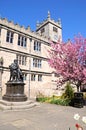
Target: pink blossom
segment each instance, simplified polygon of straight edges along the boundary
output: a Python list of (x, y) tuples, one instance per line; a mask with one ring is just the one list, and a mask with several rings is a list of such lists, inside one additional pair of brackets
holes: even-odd
[(84, 38), (80, 35), (76, 37), (75, 36), (74, 40), (67, 43), (62, 43), (64, 42), (60, 43), (59, 40), (57, 43), (53, 43), (52, 41), (51, 46), (51, 51), (49, 51), (50, 57), (49, 62), (50, 66), (56, 70), (56, 73), (59, 73), (63, 78), (63, 82), (68, 80), (72, 81), (73, 84), (74, 82), (77, 87), (78, 89), (78, 87), (84, 85), (82, 84), (86, 84), (86, 79), (85, 81), (86, 75), (86, 38)]

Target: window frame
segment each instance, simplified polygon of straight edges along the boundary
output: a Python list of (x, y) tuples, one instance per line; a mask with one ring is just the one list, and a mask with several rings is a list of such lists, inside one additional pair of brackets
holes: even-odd
[(36, 74), (31, 74), (31, 81), (36, 81)]
[(43, 34), (45, 32), (45, 28), (42, 28), (41, 30), (41, 34)]
[(38, 81), (42, 81), (42, 75), (40, 73), (38, 76)]
[(14, 33), (11, 31), (7, 30), (6, 41), (6, 42), (10, 43), (14, 43), (13, 42)]
[(53, 27), (53, 31), (57, 33), (58, 32), (58, 28), (54, 26)]
[(17, 45), (22, 47), (26, 47), (27, 45), (27, 38), (26, 37), (19, 34), (18, 37), (18, 41)]
[(34, 48), (33, 46), (34, 51), (41, 52), (41, 42), (35, 40), (34, 43)]
[(17, 57), (18, 63), (19, 65), (23, 65), (26, 66), (27, 58), (27, 57), (23, 55), (17, 54), (16, 59)]
[(41, 68), (42, 66), (42, 60), (37, 58), (33, 58), (33, 67)]
[(23, 73), (23, 80), (26, 81), (27, 79), (27, 73)]

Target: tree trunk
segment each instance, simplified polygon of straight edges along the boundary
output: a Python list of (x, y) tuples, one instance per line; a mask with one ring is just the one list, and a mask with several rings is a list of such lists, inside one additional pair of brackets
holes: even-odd
[(77, 92), (79, 92), (79, 86), (77, 86)]

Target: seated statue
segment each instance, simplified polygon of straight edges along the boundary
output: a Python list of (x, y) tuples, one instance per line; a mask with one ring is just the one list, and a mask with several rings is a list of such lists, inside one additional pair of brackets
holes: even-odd
[(16, 80), (16, 82), (21, 81), (23, 82), (23, 77), (21, 69), (20, 69), (18, 64), (18, 60), (15, 59), (14, 62), (15, 63), (13, 63), (9, 66), (10, 72), (10, 77), (9, 81), (15, 82)]

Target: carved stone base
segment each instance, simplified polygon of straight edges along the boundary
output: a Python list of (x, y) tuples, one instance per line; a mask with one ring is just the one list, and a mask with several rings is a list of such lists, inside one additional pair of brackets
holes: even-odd
[(14, 102), (26, 101), (27, 99), (26, 95), (24, 93), (24, 86), (25, 84), (21, 82), (7, 82), (6, 85), (6, 94), (1, 98), (4, 100)]

